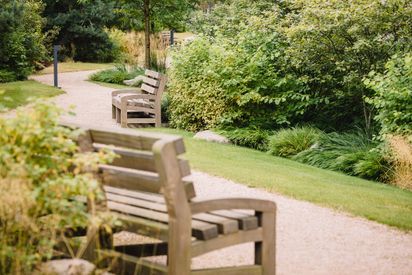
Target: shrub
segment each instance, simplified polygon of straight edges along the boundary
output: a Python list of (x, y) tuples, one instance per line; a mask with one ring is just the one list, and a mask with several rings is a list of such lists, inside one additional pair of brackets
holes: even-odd
[(237, 145), (251, 148), (256, 149), (262, 151), (267, 151), (270, 131), (258, 129), (248, 128), (227, 128), (218, 130), (219, 133), (227, 137), (233, 144)]
[(381, 125), (381, 135), (388, 134), (412, 135), (412, 52), (401, 56), (394, 56), (385, 66), (386, 70), (384, 74), (380, 74), (373, 71), (369, 74), (369, 78), (365, 80), (365, 84), (376, 92), (376, 94), (368, 100), (377, 110), (377, 114), (374, 119)]
[(277, 156), (286, 157), (290, 157), (310, 148), (310, 147), (315, 145), (323, 133), (318, 129), (307, 126), (302, 127), (297, 127), (289, 129), (283, 129), (276, 132), (270, 137), (269, 142), (269, 153)]
[(93, 74), (90, 76), (90, 80), (95, 81), (110, 83), (124, 85), (123, 81), (135, 78), (136, 76), (141, 75), (145, 72), (142, 68), (134, 66), (129, 69), (128, 69), (126, 65), (117, 65), (116, 68), (112, 69), (103, 70)]
[(104, 163), (112, 159), (112, 154), (104, 153), (81, 153), (79, 149), (73, 140), (79, 132), (73, 131), (58, 125), (58, 117), (60, 113), (55, 107), (51, 107), (46, 104), (37, 104), (30, 110), (25, 109), (18, 112), (15, 118), (0, 118), (0, 183), (0, 274), (31, 274), (34, 266), (43, 260), (50, 259), (53, 254), (53, 248), (57, 243), (66, 240), (63, 233), (67, 227), (73, 228), (86, 226), (90, 217), (84, 204), (74, 198), (78, 196), (88, 197), (92, 200), (104, 199), (98, 185), (91, 172), (96, 171), (98, 163)]
[(388, 170), (388, 165), (378, 147), (378, 143), (369, 139), (366, 135), (360, 132), (354, 133), (338, 133), (334, 132), (327, 134), (321, 135), (316, 145), (295, 155), (292, 159), (308, 164), (322, 168), (337, 171), (341, 171), (347, 174), (360, 176), (364, 178), (378, 180), (383, 180)]

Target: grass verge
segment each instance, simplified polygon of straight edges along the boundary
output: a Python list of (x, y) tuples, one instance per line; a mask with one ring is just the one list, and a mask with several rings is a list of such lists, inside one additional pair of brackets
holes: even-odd
[(40, 83), (33, 80), (26, 81), (21, 81), (5, 83), (0, 83), (0, 103), (1, 107), (9, 109), (13, 109), (28, 103), (33, 99), (40, 98), (46, 98), (55, 96), (64, 93), (62, 90), (46, 85)]
[(258, 187), (294, 198), (311, 202), (368, 219), (374, 221), (392, 226), (408, 231), (412, 231), (412, 192), (404, 190), (391, 186), (346, 175), (336, 172), (321, 169), (303, 164), (290, 160), (273, 156), (256, 150), (230, 145), (217, 144), (193, 139), (191, 133), (172, 129), (148, 129), (148, 131), (159, 131), (167, 133), (180, 135), (184, 137), (187, 150), (186, 157), (190, 162), (193, 168), (214, 175), (226, 178), (252, 187)]
[[(106, 69), (114, 67), (114, 63), (95, 63), (75, 62), (62, 62), (58, 64), (58, 72), (60, 73), (71, 72), (84, 71), (91, 70)], [(52, 74), (53, 72), (53, 65), (50, 66), (40, 71), (36, 72), (36, 75)]]

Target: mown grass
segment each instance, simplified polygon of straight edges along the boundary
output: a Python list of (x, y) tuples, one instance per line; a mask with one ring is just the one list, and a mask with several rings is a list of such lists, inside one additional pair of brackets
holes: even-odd
[[(76, 62), (62, 62), (58, 63), (58, 72), (60, 73), (71, 72), (84, 71), (91, 70), (106, 69), (114, 67), (114, 63), (96, 63)], [(53, 65), (50, 66), (40, 71), (36, 72), (36, 75), (52, 74), (53, 72)]]
[(336, 172), (321, 169), (303, 164), (290, 160), (273, 156), (256, 150), (230, 145), (217, 144), (193, 139), (192, 134), (184, 131), (169, 129), (147, 129), (151, 131), (158, 131), (180, 135), (184, 137), (187, 150), (186, 157), (190, 162), (192, 167), (210, 174), (226, 178), (252, 187), (257, 187), (298, 199), (307, 201), (382, 223), (408, 231), (412, 230), (412, 192), (404, 190), (391, 186), (346, 175)]
[(5, 83), (0, 83), (0, 108), (1, 106), (0, 112), (2, 108), (13, 109), (26, 104), (30, 103), (30, 101), (39, 98), (46, 98), (55, 96), (64, 93), (63, 91), (54, 87), (42, 84), (38, 82), (31, 80), (26, 81), (21, 81)]

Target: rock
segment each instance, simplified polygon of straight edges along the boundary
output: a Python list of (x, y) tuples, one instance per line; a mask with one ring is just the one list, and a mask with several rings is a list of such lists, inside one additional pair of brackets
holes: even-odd
[(139, 75), (132, 79), (123, 81), (124, 84), (130, 86), (135, 86), (139, 84), (139, 83), (143, 81), (143, 79), (144, 75)]
[(81, 259), (63, 259), (61, 260), (55, 260), (49, 261), (41, 265), (39, 274), (56, 275), (89, 275), (94, 274), (95, 269), (96, 269), (95, 265), (85, 260)]
[(202, 131), (195, 134), (194, 138), (196, 139), (200, 139), (212, 142), (214, 142), (226, 144), (230, 144), (231, 142), (225, 137), (210, 130), (205, 130), (207, 131)]

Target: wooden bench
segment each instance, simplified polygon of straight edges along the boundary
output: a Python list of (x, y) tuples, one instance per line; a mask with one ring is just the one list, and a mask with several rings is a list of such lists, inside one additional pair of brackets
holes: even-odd
[(143, 82), (140, 88), (132, 89), (127, 89), (117, 90), (112, 92), (112, 118), (116, 120), (123, 127), (127, 127), (127, 123), (148, 124), (153, 124), (157, 127), (161, 127), (161, 99), (166, 83), (166, 76), (160, 73), (150, 70), (146, 70), (143, 78)]
[[(193, 183), (186, 177), (191, 174), (188, 161), (178, 157), (186, 151), (182, 138), (176, 136), (150, 133), (129, 129), (109, 130), (96, 128), (86, 130), (79, 138), (80, 148), (84, 151), (96, 151), (105, 148), (111, 149), (119, 156), (109, 165), (100, 165), (100, 174), (107, 199), (107, 208), (122, 221), (125, 230), (160, 240), (160, 243), (151, 244), (109, 245), (99, 245), (114, 248), (110, 250), (100, 250), (104, 255), (116, 258), (117, 265), (116, 274), (172, 274), (176, 275), (195, 274), (275, 274), (275, 224), (276, 206), (274, 202), (264, 200), (243, 198), (221, 198), (209, 200), (197, 199)], [(215, 269), (191, 270), (191, 258), (198, 256), (211, 251), (246, 242), (255, 242), (255, 260), (253, 265)], [(153, 255), (167, 255), (167, 265), (157, 264), (144, 258)], [(243, 209), (252, 210), (246, 213)]]

